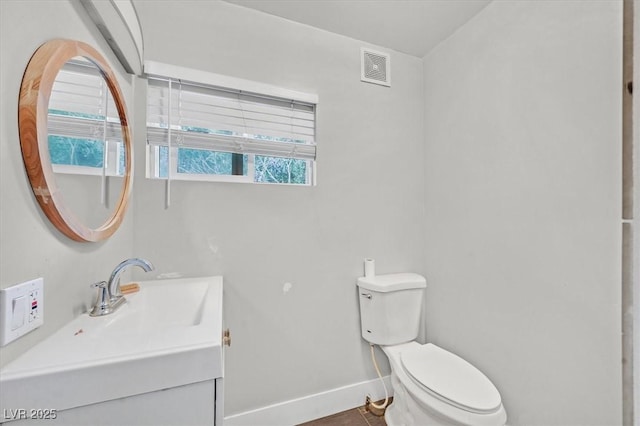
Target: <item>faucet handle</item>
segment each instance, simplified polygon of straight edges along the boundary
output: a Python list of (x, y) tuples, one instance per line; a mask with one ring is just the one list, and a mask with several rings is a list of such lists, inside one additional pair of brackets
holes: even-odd
[(107, 284), (107, 281), (98, 281), (100, 282), (96, 282), (90, 285), (90, 287), (97, 288), (106, 288)]
[(91, 284), (91, 287), (100, 289), (99, 291), (94, 305), (90, 312), (90, 316), (98, 316), (110, 312), (110, 298), (108, 292), (107, 281), (100, 281), (95, 283)]

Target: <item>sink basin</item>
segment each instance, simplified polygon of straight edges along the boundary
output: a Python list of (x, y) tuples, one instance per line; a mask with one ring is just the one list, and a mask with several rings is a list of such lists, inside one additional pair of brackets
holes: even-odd
[(201, 323), (206, 305), (209, 286), (207, 282), (199, 280), (162, 280), (141, 283), (141, 292), (133, 293), (125, 296), (127, 302), (113, 314), (106, 323), (102, 332), (119, 334), (128, 333), (152, 333), (156, 331), (166, 332), (170, 329), (196, 326)]
[(86, 313), (76, 318), (5, 367), (0, 372), (0, 411), (18, 408), (54, 408), (61, 410), (222, 377), (222, 276), (213, 277), (144, 281), (139, 281), (141, 291), (126, 295), (127, 302), (111, 315), (91, 317)]

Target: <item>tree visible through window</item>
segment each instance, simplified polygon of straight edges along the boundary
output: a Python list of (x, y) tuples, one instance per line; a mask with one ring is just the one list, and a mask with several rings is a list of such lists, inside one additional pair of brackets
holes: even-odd
[(82, 166), (98, 168), (102, 168), (104, 163), (104, 142), (97, 140), (74, 138), (55, 135), (49, 135), (48, 140), (49, 148), (49, 152), (52, 164), (76, 166)]
[(255, 182), (282, 183), (302, 184), (306, 183), (307, 169), (307, 161), (290, 158), (284, 158), (260, 156), (256, 156), (255, 161)]

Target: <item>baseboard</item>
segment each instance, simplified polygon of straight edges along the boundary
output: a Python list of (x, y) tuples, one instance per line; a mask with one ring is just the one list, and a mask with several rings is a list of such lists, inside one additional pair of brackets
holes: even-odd
[[(299, 398), (232, 415), (224, 418), (224, 426), (292, 426), (364, 405), (366, 395), (370, 395), (374, 401), (384, 399), (384, 391), (379, 379), (375, 379), (341, 387)], [(392, 390), (389, 376), (384, 377), (386, 386), (392, 397)]]

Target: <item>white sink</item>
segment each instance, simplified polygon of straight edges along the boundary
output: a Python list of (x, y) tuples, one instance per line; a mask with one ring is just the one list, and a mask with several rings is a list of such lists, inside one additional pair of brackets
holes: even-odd
[(208, 282), (198, 281), (188, 284), (176, 285), (176, 281), (157, 281), (144, 283), (144, 291), (130, 294), (126, 296), (127, 302), (114, 316), (113, 321), (109, 323), (108, 328), (116, 327), (120, 329), (123, 321), (129, 326), (136, 325), (134, 332), (153, 332), (159, 329), (164, 331), (168, 328), (194, 326), (201, 323), (204, 312), (206, 298), (209, 288)]
[(84, 314), (76, 318), (55, 333), (0, 370), (0, 411), (18, 408), (54, 408), (61, 410), (222, 377), (222, 276), (212, 277), (146, 281), (140, 281), (140, 292), (125, 295), (127, 302), (111, 315), (95, 317)]

